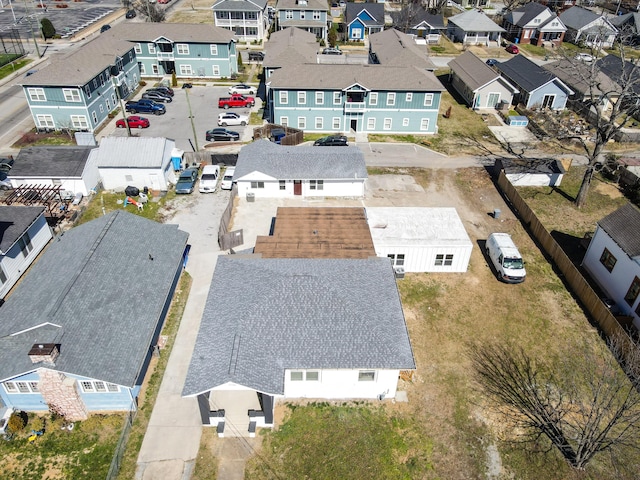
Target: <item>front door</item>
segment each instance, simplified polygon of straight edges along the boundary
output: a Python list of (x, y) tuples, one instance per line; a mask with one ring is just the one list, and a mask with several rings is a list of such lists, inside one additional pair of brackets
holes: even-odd
[(302, 195), (302, 184), (301, 180), (294, 180), (294, 195)]
[(542, 108), (552, 108), (554, 103), (555, 95), (545, 95), (543, 99), (542, 106)]
[(350, 122), (350, 126), (351, 130), (356, 131), (357, 131), (357, 119), (352, 119)]
[(500, 93), (490, 93), (488, 96), (487, 107), (490, 108), (495, 108), (498, 103), (500, 100)]

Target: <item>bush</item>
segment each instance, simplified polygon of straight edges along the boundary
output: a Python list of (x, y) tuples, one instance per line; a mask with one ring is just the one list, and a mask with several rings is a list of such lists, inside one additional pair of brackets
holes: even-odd
[(9, 419), (7, 426), (8, 430), (13, 433), (18, 432), (23, 430), (27, 423), (28, 417), (26, 412), (21, 411), (19, 412), (14, 412)]
[(178, 83), (175, 71), (173, 72), (172, 73), (172, 87), (177, 87)]
[(45, 40), (49, 38), (54, 38), (56, 34), (56, 30), (51, 21), (47, 18), (43, 18), (40, 23), (41, 23), (41, 28), (43, 36)]
[(139, 86), (143, 87), (147, 85), (147, 82), (143, 80), (140, 80), (139, 85)]
[(45, 421), (42, 417), (38, 416), (34, 416), (29, 423), (29, 426), (32, 430), (37, 431), (44, 431), (45, 425)]

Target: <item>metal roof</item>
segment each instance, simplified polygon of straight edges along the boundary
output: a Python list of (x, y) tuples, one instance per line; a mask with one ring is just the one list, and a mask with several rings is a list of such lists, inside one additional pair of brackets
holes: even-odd
[(631, 203), (627, 203), (598, 222), (598, 224), (609, 236), (631, 259), (640, 256), (640, 210)]
[(170, 160), (172, 151), (175, 146), (174, 140), (165, 138), (143, 137), (121, 137), (110, 136), (103, 137), (100, 143), (96, 161), (99, 168), (163, 168)]
[(16, 158), (13, 166), (10, 172), (11, 177), (77, 178), (81, 177), (90, 154), (92, 150), (97, 147), (91, 146), (86, 147), (68, 146), (34, 146), (22, 148)]
[(6, 206), (2, 205), (0, 208), (0, 255), (5, 255), (9, 250), (24, 234), (28, 229), (45, 210), (44, 207), (18, 206)]

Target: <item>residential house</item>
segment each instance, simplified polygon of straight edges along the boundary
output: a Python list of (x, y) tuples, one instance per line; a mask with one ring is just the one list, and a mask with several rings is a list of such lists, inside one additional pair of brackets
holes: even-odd
[(37, 146), (22, 148), (16, 158), (9, 177), (13, 188), (27, 185), (40, 186), (59, 186), (64, 191), (79, 193), (86, 196), (99, 185), (100, 177), (96, 162), (97, 149), (93, 147), (59, 146)]
[(67, 231), (53, 242), (26, 274), (0, 309), (3, 320), (0, 324), (0, 399), (7, 406), (26, 411), (55, 410), (70, 421), (85, 420), (91, 412), (135, 411), (138, 396), (183, 267), (188, 235), (173, 225), (161, 224), (121, 210), (117, 210)]
[(265, 57), (262, 63), (265, 76), (265, 83), (268, 83), (272, 73), (279, 68), (317, 62), (318, 46), (315, 35), (299, 28), (291, 27), (278, 31), (274, 32), (270, 35), (269, 40), (265, 45)]
[(559, 13), (568, 9), (576, 5), (577, 0), (537, 0), (537, 2), (547, 7), (555, 13)]
[(307, 197), (351, 197), (362, 198), (364, 194), (364, 184), (368, 176), (363, 153), (355, 146), (339, 147), (289, 146), (278, 145), (267, 140), (258, 140), (243, 147), (239, 154), (232, 182), (237, 184), (239, 197), (243, 197), (247, 194), (252, 194), (256, 197), (267, 197), (271, 198), (300, 196)]
[(432, 134), (437, 132), (437, 124), (441, 93), (445, 89), (432, 72), (418, 66), (336, 64), (305, 64), (279, 69), (272, 74), (268, 86), (268, 106), (271, 122), (313, 132), (344, 133), (354, 132), (373, 133), (399, 133)]
[(622, 314), (632, 316), (636, 327), (640, 328), (640, 237), (638, 233), (640, 229), (640, 212), (637, 207), (628, 203), (599, 221), (582, 263), (583, 266), (608, 297), (614, 301), (617, 308)]
[(329, 14), (329, 8), (327, 3), (321, 0), (277, 0), (275, 15), (277, 30), (281, 30), (290, 27), (296, 27), (312, 33), (320, 40), (327, 42), (328, 29), (332, 19)]
[(610, 48), (613, 44), (618, 33), (617, 30), (605, 16), (599, 15), (590, 10), (577, 6), (573, 6), (559, 15), (560, 22), (563, 22), (567, 29), (565, 36), (565, 40), (578, 45), (584, 45), (598, 49), (606, 48)]
[(206, 24), (160, 23), (123, 23), (115, 26), (101, 35), (108, 35), (125, 39), (133, 44), (141, 75), (153, 77), (168, 75), (175, 73), (178, 78), (190, 78), (194, 77), (211, 78), (229, 77), (238, 72), (236, 46), (233, 33), (226, 29)]
[(520, 91), (515, 97), (515, 102), (520, 103), (527, 109), (538, 108), (546, 108), (554, 110), (563, 110), (566, 106), (567, 99), (574, 93), (567, 85), (551, 73), (522, 55), (516, 55), (508, 61), (496, 64), (496, 67), (501, 74)]
[(387, 258), (350, 259), (310, 258), (260, 258), (229, 255), (218, 258), (183, 391), (184, 397), (197, 397), (203, 426), (216, 426), (219, 435), (223, 435), (226, 421), (234, 425), (235, 435), (254, 436), (256, 427), (274, 425), (274, 406), (277, 401), (306, 398), (325, 399), (383, 399), (396, 397), (400, 372), (416, 368), (393, 269)]
[(413, 37), (416, 43), (423, 43), (434, 44), (439, 42), (441, 35), (445, 33), (446, 29), (444, 22), (444, 18), (442, 14), (433, 14), (428, 11), (421, 5), (411, 3), (406, 5), (399, 11), (391, 11), (391, 17), (395, 28)]
[(547, 7), (539, 3), (531, 2), (520, 7), (508, 12), (503, 18), (503, 26), (507, 31), (506, 36), (508, 39), (517, 43), (528, 44), (532, 44), (538, 46), (544, 46), (559, 47), (563, 40), (566, 29), (563, 23), (559, 20), (558, 16)]
[(551, 186), (556, 187), (560, 185), (566, 170), (560, 161), (555, 159), (523, 158), (504, 158), (495, 159), (495, 170), (499, 172), (500, 170), (504, 171), (506, 178), (515, 186)]
[(354, 3), (350, 2), (346, 4), (344, 15), (344, 29), (347, 41), (360, 41), (372, 34), (383, 31), (385, 23), (385, 12), (384, 3)]
[(619, 31), (619, 38), (622, 43), (626, 45), (638, 45), (640, 42), (640, 13), (636, 12), (630, 12), (625, 14), (609, 18), (610, 23)]
[(142, 137), (115, 137), (111, 136), (102, 138), (98, 151), (96, 162), (104, 189), (122, 191), (128, 186), (135, 186), (141, 189), (145, 186), (155, 191), (167, 191), (170, 185), (176, 183), (176, 178), (172, 158), (175, 147), (174, 140), (164, 138)]
[(505, 31), (505, 29), (496, 24), (493, 20), (480, 10), (472, 9), (448, 18), (447, 29), (447, 36), (452, 41), (472, 45), (499, 46), (501, 42), (502, 35)]
[(624, 60), (616, 55), (607, 55), (596, 60), (596, 69), (599, 69), (601, 73), (605, 75), (613, 81), (616, 85), (620, 96), (626, 101), (636, 105), (640, 102), (640, 93), (639, 68), (637, 60)]
[[(43, 207), (18, 206), (0, 206), (0, 304), (27, 269), (52, 238), (52, 233), (45, 218)], [(0, 308), (0, 314), (4, 310)]]
[(58, 130), (73, 130), (93, 132), (107, 120), (109, 113), (118, 107), (118, 98), (126, 98), (136, 90), (140, 76), (140, 71), (134, 50), (134, 45), (124, 39), (105, 32), (72, 52), (58, 59), (52, 59), (51, 63), (31, 75), (20, 80), (36, 128), (43, 131)]
[(450, 77), (451, 85), (463, 98), (466, 103), (475, 110), (494, 109), (502, 103), (511, 105), (514, 95), (518, 93), (518, 89), (502, 77), (499, 73), (469, 51), (468, 51), (450, 61), (448, 65), (451, 70)]
[(237, 41), (246, 42), (261, 41), (265, 39), (268, 31), (270, 22), (267, 10), (267, 0), (218, 0), (212, 7), (214, 18), (214, 23), (216, 27), (224, 28), (233, 32)]
[(414, 66), (432, 73), (436, 68), (429, 56), (429, 49), (423, 44), (417, 44), (411, 36), (393, 28), (378, 33), (372, 34), (369, 39), (369, 63), (390, 66), (397, 66), (401, 67)]
[(377, 256), (389, 258), (397, 272), (466, 272), (472, 251), (473, 245), (455, 208), (381, 207), (366, 207), (366, 215)]

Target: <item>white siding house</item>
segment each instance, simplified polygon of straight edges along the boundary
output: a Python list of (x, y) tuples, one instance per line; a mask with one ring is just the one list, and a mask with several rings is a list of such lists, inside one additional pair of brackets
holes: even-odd
[(174, 140), (163, 138), (141, 137), (104, 137), (100, 143), (97, 164), (104, 188), (108, 190), (123, 190), (128, 186), (135, 186), (139, 188), (147, 187), (154, 190), (165, 191), (176, 182), (176, 178), (171, 159), (175, 144)]
[(426, 208), (368, 207), (366, 211), (370, 230), (377, 256), (390, 258), (395, 269), (403, 268), (405, 272), (466, 272), (472, 249), (472, 243), (455, 208)]
[(0, 299), (3, 299), (14, 285), (52, 238), (52, 234), (44, 215), (44, 207), (12, 206), (0, 206)]
[(640, 211), (631, 204), (627, 204), (600, 220), (587, 250), (582, 264), (606, 295), (614, 301), (618, 309), (622, 314), (632, 316), (636, 327), (640, 327), (640, 234)]

